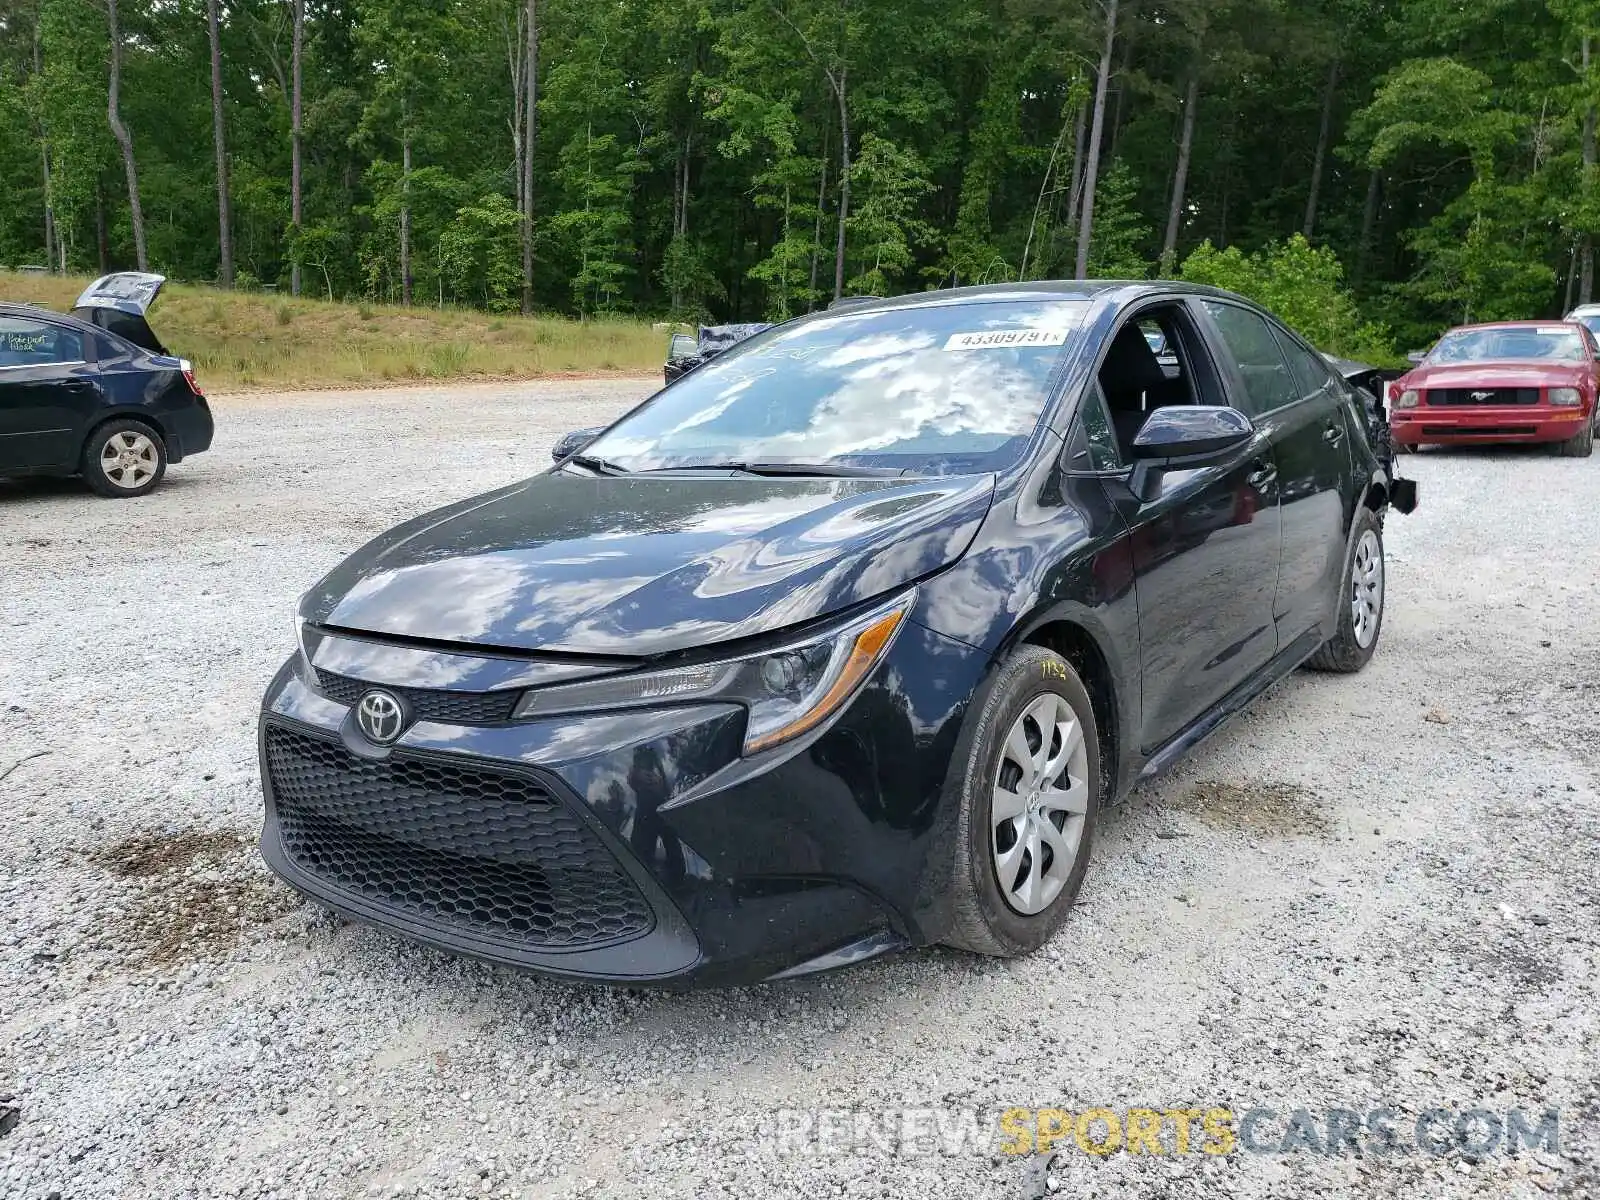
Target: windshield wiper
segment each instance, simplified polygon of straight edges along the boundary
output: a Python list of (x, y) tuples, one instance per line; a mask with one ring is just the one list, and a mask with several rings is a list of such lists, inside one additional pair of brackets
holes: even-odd
[(562, 465), (573, 464), (583, 467), (602, 475), (625, 475), (630, 473), (626, 468), (602, 458), (583, 454), (575, 454), (564, 459)]
[(654, 472), (668, 473), (679, 471), (734, 471), (757, 476), (780, 477), (803, 477), (807, 476), (892, 478), (906, 475), (906, 469), (829, 463), (782, 462), (731, 462), (696, 463), (677, 466), (650, 468)]

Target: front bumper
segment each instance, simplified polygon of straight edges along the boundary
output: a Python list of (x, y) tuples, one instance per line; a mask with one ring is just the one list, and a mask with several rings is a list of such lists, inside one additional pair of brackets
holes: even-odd
[(1391, 416), (1391, 429), (1395, 441), (1406, 445), (1522, 442), (1535, 443), (1564, 441), (1581, 432), (1585, 422), (1593, 419), (1592, 413), (1579, 407), (1524, 406), (1469, 407), (1441, 405), (1394, 411)]
[[(259, 739), (266, 810), (261, 852), (272, 869), (298, 890), (353, 918), (442, 949), (551, 975), (610, 983), (732, 985), (836, 965), (937, 938), (943, 929), (921, 900), (951, 749), (986, 662), (980, 653), (910, 622), (862, 691), (821, 731), (753, 759), (740, 758), (744, 709), (726, 703), (478, 724), (419, 719), (388, 750), (373, 746), (355, 729), (351, 707), (330, 697), (326, 680), (296, 658), (280, 670), (264, 700)], [(367, 683), (404, 687), (409, 649), (369, 645)]]

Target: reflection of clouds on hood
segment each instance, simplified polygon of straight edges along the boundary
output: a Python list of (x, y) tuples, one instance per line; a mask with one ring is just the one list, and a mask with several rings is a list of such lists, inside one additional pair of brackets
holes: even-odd
[(470, 641), (487, 636), (519, 603), (527, 585), (527, 564), (520, 556), (505, 554), (451, 559), (442, 564), (426, 563), (405, 566), (359, 579), (340, 600), (331, 615), (331, 624), (363, 627), (367, 610), (382, 614), (381, 627), (389, 635), (434, 638), (445, 628), (455, 640)]

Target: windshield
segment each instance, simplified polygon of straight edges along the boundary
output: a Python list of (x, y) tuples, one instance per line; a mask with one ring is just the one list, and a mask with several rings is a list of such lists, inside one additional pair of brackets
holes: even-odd
[(939, 474), (997, 470), (1015, 461), (1038, 425), (1048, 397), (1051, 372), (1080, 336), (1087, 300), (918, 306), (884, 312), (841, 312), (773, 329), (739, 344), (668, 389), (585, 448), (585, 454), (631, 471), (733, 462), (831, 463)]
[(1456, 331), (1445, 335), (1427, 357), (1431, 364), (1446, 364), (1512, 360), (1549, 360), (1569, 362), (1583, 361), (1587, 356), (1581, 334), (1569, 326), (1552, 325), (1548, 326), (1509, 326)]
[(1600, 335), (1600, 311), (1573, 314), (1569, 319), (1582, 324), (1596, 335)]

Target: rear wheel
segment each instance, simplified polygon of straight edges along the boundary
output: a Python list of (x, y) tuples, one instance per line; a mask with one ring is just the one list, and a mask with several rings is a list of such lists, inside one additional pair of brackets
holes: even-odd
[(1348, 556), (1339, 596), (1337, 633), (1306, 662), (1311, 669), (1343, 673), (1359, 671), (1370, 659), (1376, 649), (1384, 612), (1385, 578), (1381, 520), (1370, 508), (1358, 509), (1353, 544)]
[(118, 498), (138, 496), (150, 491), (162, 478), (166, 469), (167, 453), (163, 439), (152, 427), (131, 419), (118, 419), (103, 424), (92, 432), (85, 446), (81, 466), (83, 477), (92, 489), (104, 496)]
[(952, 928), (944, 940), (951, 946), (993, 956), (1015, 957), (1038, 949), (1064, 921), (1080, 887), (1090, 855), (1100, 789), (1100, 745), (1090, 697), (1070, 663), (1043, 647), (1023, 646), (996, 671), (974, 702), (977, 724), (957, 765), (962, 769), (952, 875)]
[(1590, 457), (1593, 451), (1595, 432), (1594, 424), (1592, 420), (1580, 433), (1571, 438), (1556, 444), (1556, 452), (1559, 456), (1585, 458)]

